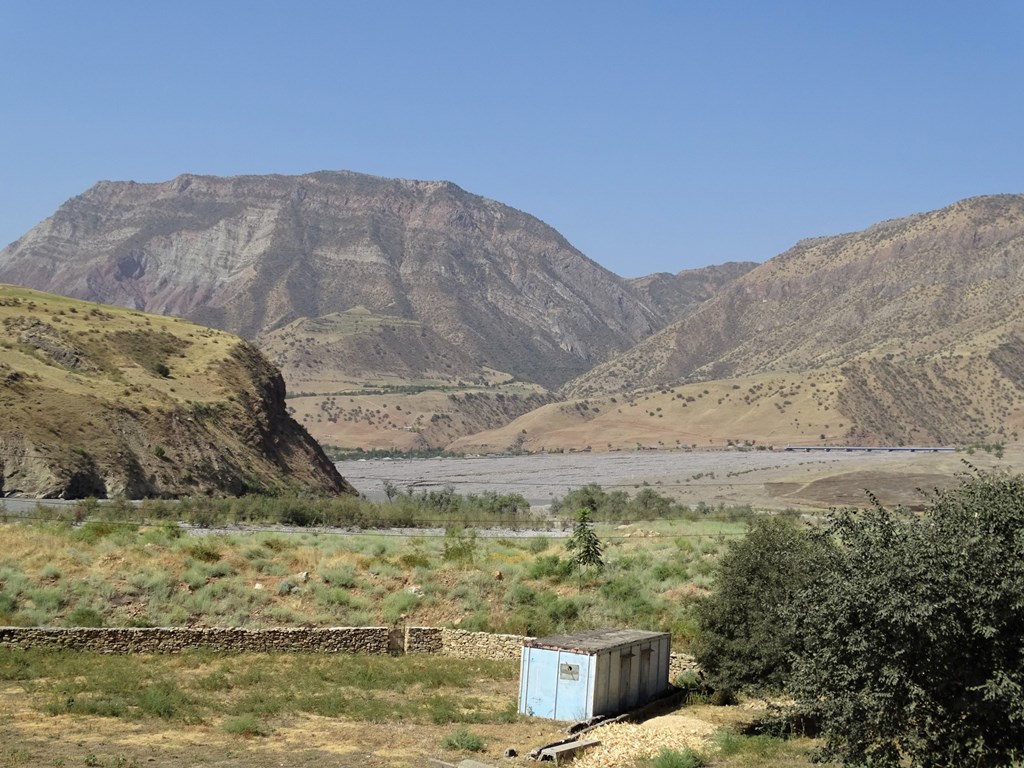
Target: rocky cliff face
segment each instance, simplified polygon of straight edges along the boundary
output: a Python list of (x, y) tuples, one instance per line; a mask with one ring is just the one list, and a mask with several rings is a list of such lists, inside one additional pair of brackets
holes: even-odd
[(553, 229), (524, 213), (467, 192), (450, 183), (392, 180), (342, 172), (293, 177), (275, 176), (223, 178), (184, 176), (162, 184), (103, 182), (63, 205), (55, 214), (0, 253), (1, 281), (81, 298), (182, 317), (253, 338), (303, 317), (312, 318), (362, 307), (372, 313), (416, 321), (484, 366), (549, 386), (558, 385), (651, 334), (667, 322), (629, 283), (584, 257)]
[(652, 307), (669, 323), (681, 320), (719, 293), (729, 284), (759, 265), (755, 262), (730, 262), (725, 264), (687, 270), (675, 274), (659, 273), (629, 280), (630, 284), (648, 306)]
[(353, 491), (309, 435), (285, 411), (283, 378), (252, 345), (228, 334), (212, 331), (172, 318), (156, 317), (0, 285), (0, 496), (63, 498), (123, 496), (135, 498), (203, 493), (235, 494), (295, 490), (334, 494)]

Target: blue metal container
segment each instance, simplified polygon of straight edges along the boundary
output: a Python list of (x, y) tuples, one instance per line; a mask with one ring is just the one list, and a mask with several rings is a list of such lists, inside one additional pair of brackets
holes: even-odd
[(669, 688), (668, 673), (671, 634), (627, 629), (606, 628), (583, 632), (526, 640), (522, 648), (519, 711), (522, 714), (563, 721), (585, 720), (598, 715), (614, 716), (643, 705), (665, 692)]

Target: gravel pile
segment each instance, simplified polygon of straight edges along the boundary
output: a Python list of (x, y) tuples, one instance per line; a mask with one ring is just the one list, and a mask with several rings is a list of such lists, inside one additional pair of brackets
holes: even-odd
[(710, 737), (720, 726), (686, 715), (667, 715), (649, 720), (639, 724), (627, 723), (613, 723), (588, 732), (583, 738), (598, 739), (601, 744), (578, 754), (572, 763), (575, 768), (620, 768), (639, 758), (655, 756), (664, 748), (680, 750), (688, 746), (699, 751), (707, 748)]

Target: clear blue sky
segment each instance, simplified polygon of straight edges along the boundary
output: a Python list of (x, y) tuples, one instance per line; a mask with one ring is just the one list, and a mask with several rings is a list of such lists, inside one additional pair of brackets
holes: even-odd
[(184, 172), (225, 175), (345, 169), (386, 176), (446, 180), (539, 216), (597, 262), (626, 277), (738, 260), (765, 260), (805, 237), (843, 232), (981, 194), (1024, 191), (1024, 3), (921, 0), (690, 2), (511, 0), (316, 2), (0, 0), (0, 245), (10, 242), (99, 179), (162, 181)]

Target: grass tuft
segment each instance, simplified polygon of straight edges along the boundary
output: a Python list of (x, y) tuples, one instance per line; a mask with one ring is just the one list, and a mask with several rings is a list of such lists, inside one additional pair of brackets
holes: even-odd
[(473, 752), (480, 752), (484, 750), (485, 746), (485, 742), (483, 738), (465, 728), (460, 728), (448, 735), (442, 740), (441, 744), (443, 748), (451, 750), (459, 750)]
[(708, 765), (707, 759), (700, 753), (689, 747), (685, 747), (680, 750), (662, 748), (659, 753), (648, 762), (644, 764), (644, 768), (701, 768)]
[(269, 736), (272, 731), (269, 727), (264, 724), (252, 714), (245, 714), (227, 719), (223, 726), (223, 730), (228, 733), (248, 738)]

